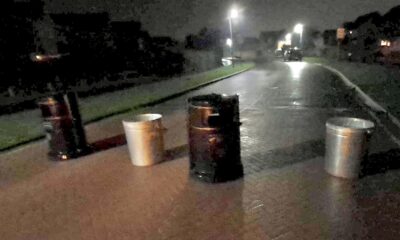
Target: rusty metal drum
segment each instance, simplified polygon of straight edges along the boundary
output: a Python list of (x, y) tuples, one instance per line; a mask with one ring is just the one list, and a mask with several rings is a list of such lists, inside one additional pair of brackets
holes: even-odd
[(239, 109), (239, 99), (238, 95), (226, 96), (228, 95), (210, 94), (197, 96), (188, 99), (188, 128), (190, 163), (190, 172), (191, 176), (205, 182), (209, 182), (213, 183), (233, 180), (243, 176), (243, 168), (240, 155), (240, 132)]

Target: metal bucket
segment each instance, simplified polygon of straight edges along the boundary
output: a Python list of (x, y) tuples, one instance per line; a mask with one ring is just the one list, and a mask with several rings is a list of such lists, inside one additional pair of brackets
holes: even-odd
[(338, 117), (340, 118), (333, 118), (328, 120), (326, 124), (326, 134), (325, 169), (331, 175), (344, 178), (357, 178), (359, 175), (361, 164), (364, 158), (366, 158), (368, 154), (368, 143), (375, 126), (373, 122), (367, 120), (355, 118)]
[(123, 126), (124, 128), (131, 160), (133, 165), (138, 166), (148, 166), (156, 164), (164, 160), (164, 142), (163, 135), (164, 129), (162, 125), (162, 115), (158, 114), (143, 114), (141, 115), (137, 115), (131, 118), (132, 119), (123, 120)]

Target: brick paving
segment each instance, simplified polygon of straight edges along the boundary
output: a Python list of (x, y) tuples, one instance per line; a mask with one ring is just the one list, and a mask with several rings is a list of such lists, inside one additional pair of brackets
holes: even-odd
[[(298, 63), (276, 63), (228, 79), (187, 95), (142, 111), (163, 113), (163, 121), (168, 130), (165, 136), (169, 160), (153, 167), (132, 167), (126, 146), (122, 145), (75, 160), (64, 162), (50, 162), (46, 156), (46, 143), (42, 141), (1, 155), (0, 168), (0, 239), (275, 239), (400, 239), (400, 205), (400, 170), (392, 169), (376, 174), (370, 174), (354, 182), (331, 177), (323, 171), (325, 122), (331, 116), (348, 116), (369, 117), (346, 93), (335, 77), (319, 68), (308, 65), (300, 65), (302, 70), (300, 79), (294, 71)], [(245, 174), (244, 179), (220, 184), (205, 184), (188, 177), (188, 169), (185, 100), (188, 96), (211, 92), (240, 93), (242, 158)], [(91, 143), (102, 141), (123, 133), (120, 120), (130, 114), (112, 118), (87, 126), (88, 138)], [(371, 142), (371, 159), (389, 161), (395, 159), (398, 147), (388, 137), (379, 126)]]

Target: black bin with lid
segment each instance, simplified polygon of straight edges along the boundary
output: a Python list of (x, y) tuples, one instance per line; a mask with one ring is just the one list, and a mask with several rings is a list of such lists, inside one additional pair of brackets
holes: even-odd
[(188, 99), (188, 129), (189, 137), (190, 171), (191, 176), (206, 182), (216, 183), (234, 180), (243, 176), (243, 168), (240, 155), (240, 130), (239, 107), (239, 99), (238, 95), (231, 95), (209, 94), (192, 97)]
[(87, 144), (84, 130), (79, 112), (76, 94), (72, 92), (69, 92), (64, 94), (56, 94), (39, 102), (39, 106), (42, 113), (43, 121), (43, 125), (49, 146), (49, 156), (56, 160), (66, 160), (84, 155), (90, 152), (90, 149)]

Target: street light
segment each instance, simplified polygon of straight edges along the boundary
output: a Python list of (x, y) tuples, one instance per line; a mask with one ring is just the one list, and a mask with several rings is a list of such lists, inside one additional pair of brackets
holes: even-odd
[(302, 46), (302, 38), (303, 28), (303, 24), (296, 24), (294, 28), (294, 32), (300, 35), (300, 39), (299, 44), (301, 48)]
[(231, 9), (229, 17), (233, 19), (233, 18), (237, 18), (239, 14), (239, 11), (237, 9), (233, 8), (234, 9)]
[(226, 40), (226, 44), (230, 47), (232, 47), (232, 40), (233, 39), (229, 38)]
[[(232, 61), (232, 63), (233, 63), (233, 36), (232, 23), (232, 19), (234, 19), (238, 17), (239, 13), (237, 9), (233, 8), (232, 8), (229, 13), (228, 19), (229, 21), (230, 37), (231, 38), (227, 40), (227, 45), (230, 46), (230, 50)], [(234, 64), (231, 65), (233, 66)], [(229, 40), (229, 44), (228, 42)]]

